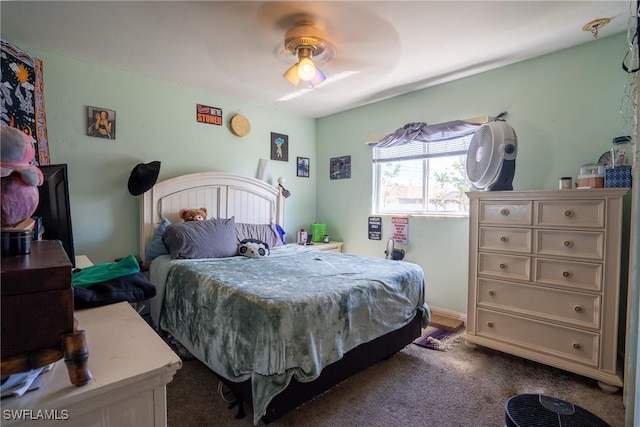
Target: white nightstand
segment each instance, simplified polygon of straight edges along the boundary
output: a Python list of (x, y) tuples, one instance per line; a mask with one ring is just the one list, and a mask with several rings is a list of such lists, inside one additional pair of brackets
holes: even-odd
[[(21, 414), (23, 420), (2, 418), (2, 426), (76, 426), (111, 427), (166, 426), (166, 384), (171, 381), (175, 373), (182, 365), (181, 360), (171, 349), (133, 309), (128, 303), (123, 302), (91, 309), (79, 310), (74, 314), (78, 321), (78, 329), (85, 330), (89, 352), (88, 366), (94, 379), (82, 386), (75, 386), (70, 383), (64, 360), (57, 361), (52, 370), (44, 374), (41, 387), (22, 396), (3, 399), (2, 404), (3, 414)], [(47, 410), (58, 417), (56, 421), (44, 422), (40, 419), (28, 419), (36, 415), (37, 410)]]
[(78, 268), (85, 268), (91, 266), (93, 266), (93, 264), (90, 260), (86, 255), (79, 255), (75, 256), (75, 267)]
[(321, 251), (334, 252), (342, 252), (342, 250), (343, 242), (337, 241), (333, 241), (329, 243), (315, 243), (311, 246), (314, 248)]
[[(343, 242), (337, 241), (332, 241), (329, 243), (314, 243), (311, 245), (305, 246), (316, 250), (331, 252), (342, 252), (342, 248)], [(292, 245), (298, 245), (294, 243), (293, 243)]]

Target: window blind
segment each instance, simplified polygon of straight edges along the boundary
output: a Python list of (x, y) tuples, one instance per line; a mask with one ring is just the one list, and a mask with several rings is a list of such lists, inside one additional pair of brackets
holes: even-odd
[(473, 134), (473, 133), (453, 139), (429, 142), (429, 143), (413, 141), (402, 145), (398, 145), (387, 147), (374, 147), (373, 152), (373, 162), (377, 163), (430, 158), (442, 156), (458, 155), (467, 153)]

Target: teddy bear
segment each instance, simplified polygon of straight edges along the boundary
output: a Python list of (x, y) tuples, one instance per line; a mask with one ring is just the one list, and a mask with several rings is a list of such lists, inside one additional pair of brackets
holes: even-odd
[(37, 208), (39, 201), (39, 192), (37, 186), (43, 185), (43, 175), (40, 169), (31, 163), (35, 156), (34, 139), (18, 129), (2, 125), (0, 129), (0, 160), (1, 194), (0, 200), (1, 210), (1, 225), (11, 227), (32, 216)]
[(199, 207), (201, 208), (181, 209), (179, 213), (180, 218), (184, 220), (185, 222), (190, 221), (202, 221), (207, 219), (208, 211), (205, 207)]

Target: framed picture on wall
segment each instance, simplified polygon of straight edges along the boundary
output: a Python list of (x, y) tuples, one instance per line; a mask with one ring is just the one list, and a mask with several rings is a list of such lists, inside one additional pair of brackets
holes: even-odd
[(333, 158), (330, 159), (330, 179), (349, 179), (351, 176), (351, 156), (350, 155), (346, 156), (342, 156)]
[(90, 136), (108, 139), (116, 139), (116, 112), (105, 108), (88, 106), (87, 111), (87, 135)]
[(287, 135), (271, 132), (270, 144), (271, 154), (271, 160), (275, 160), (284, 161), (288, 162), (288, 137)]
[(305, 157), (297, 157), (297, 176), (300, 177), (309, 177), (310, 169), (310, 159)]

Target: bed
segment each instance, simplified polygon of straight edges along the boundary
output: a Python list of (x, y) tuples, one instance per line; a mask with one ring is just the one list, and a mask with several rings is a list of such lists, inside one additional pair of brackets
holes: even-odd
[[(157, 255), (149, 265), (150, 279), (157, 287), (157, 296), (150, 302), (153, 325), (170, 334), (213, 371), (231, 391), (239, 404), (238, 416), (242, 416), (245, 403), (252, 409), (254, 425), (261, 421), (268, 423), (354, 374), (383, 359), (391, 356), (418, 337), (429, 320), (429, 308), (424, 299), (424, 273), (418, 265), (406, 262), (318, 251), (310, 247), (290, 245), (272, 246), (269, 256), (260, 258), (200, 255), (198, 250), (186, 259), (171, 257), (177, 253)], [(259, 180), (227, 173), (207, 172), (181, 176), (158, 183), (141, 198), (140, 244), (143, 255), (160, 233), (159, 224), (178, 224), (180, 208), (206, 207), (212, 224), (200, 224), (228, 229), (231, 224), (253, 232), (285, 225), (285, 199), (278, 188)], [(214, 238), (208, 237), (206, 242), (226, 240), (215, 233)], [(234, 233), (236, 246), (240, 237)]]

